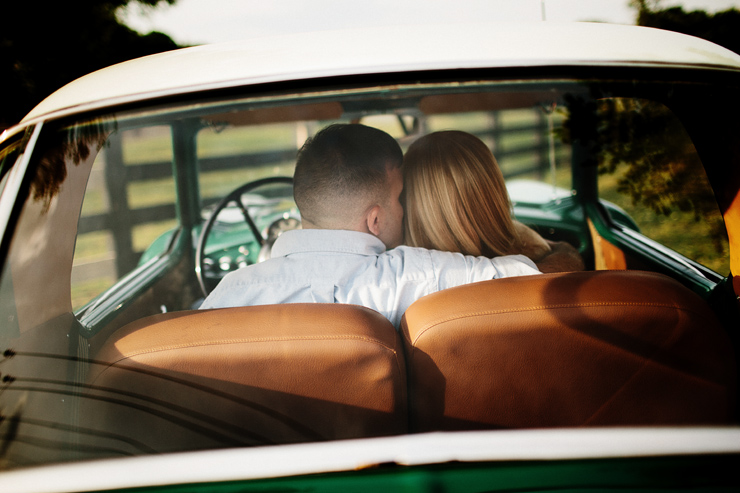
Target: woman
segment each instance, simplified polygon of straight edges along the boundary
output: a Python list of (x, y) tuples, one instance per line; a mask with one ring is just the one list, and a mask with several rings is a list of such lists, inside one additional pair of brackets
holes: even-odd
[(550, 244), (530, 228), (512, 219), (511, 205), (501, 170), (489, 148), (476, 136), (460, 131), (441, 131), (420, 138), (412, 144), (405, 155), (403, 164), (405, 213), (404, 217), (405, 239), (408, 245), (462, 253), (468, 255), (492, 257), (511, 254), (524, 254), (536, 262), (551, 252)]

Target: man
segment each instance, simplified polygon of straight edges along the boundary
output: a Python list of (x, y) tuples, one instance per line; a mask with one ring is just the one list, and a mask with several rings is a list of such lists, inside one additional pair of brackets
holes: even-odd
[[(338, 124), (326, 128), (307, 141), (299, 152), (294, 178), (294, 196), (302, 218), (302, 230), (284, 232), (273, 244), (271, 259), (231, 273), (225, 277), (203, 303), (202, 308), (306, 302), (358, 304), (377, 310), (398, 327), (405, 309), (418, 298), (442, 289), (472, 282), (506, 277), (536, 274), (540, 272), (532, 261), (520, 254), (491, 259), (403, 246), (403, 210), (400, 199), (403, 188), (401, 169), (403, 154), (396, 140), (381, 130), (358, 124)], [(538, 264), (543, 271), (565, 270), (576, 265), (577, 252), (572, 247), (556, 244), (551, 255)]]

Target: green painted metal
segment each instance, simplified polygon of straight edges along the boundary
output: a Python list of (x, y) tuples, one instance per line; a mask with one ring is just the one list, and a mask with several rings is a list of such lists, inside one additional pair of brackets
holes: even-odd
[(385, 493), (444, 492), (611, 492), (618, 491), (657, 492), (675, 491), (700, 492), (737, 492), (740, 487), (740, 454), (712, 456), (631, 458), (588, 460), (522, 462), (454, 463), (410, 467), (387, 465), (358, 471), (269, 479), (201, 484), (177, 485), (116, 491), (118, 493), (191, 493), (290, 492), (381, 492)]

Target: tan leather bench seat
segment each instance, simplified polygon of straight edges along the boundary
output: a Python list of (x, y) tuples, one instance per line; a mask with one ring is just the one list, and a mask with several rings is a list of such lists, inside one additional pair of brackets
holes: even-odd
[(733, 420), (736, 363), (723, 329), (702, 299), (666, 276), (642, 272), (602, 271), (519, 277), (477, 283), (432, 294), (415, 302), (404, 315), (400, 335), (383, 316), (367, 308), (336, 304), (293, 304), (168, 313), (141, 319), (117, 331), (95, 358), (82, 402), (82, 423), (98, 437), (96, 446), (117, 454), (260, 445), (392, 435), (418, 431), (581, 426), (717, 424)]
[(106, 432), (98, 445), (123, 452), (156, 452), (313, 441), (399, 434), (407, 432), (406, 379), (400, 337), (391, 324), (377, 312), (361, 307), (344, 305), (294, 304), (169, 313), (145, 318), (120, 329), (95, 358), (82, 408), (84, 426)]
[(668, 425), (728, 423), (731, 419), (735, 393), (735, 365), (728, 338), (705, 302), (680, 284), (656, 273), (628, 271), (606, 271), (558, 274), (502, 279), (457, 287), (421, 298), (406, 311), (402, 325), (406, 348), (410, 390), (409, 403), (413, 431), (613, 425)]

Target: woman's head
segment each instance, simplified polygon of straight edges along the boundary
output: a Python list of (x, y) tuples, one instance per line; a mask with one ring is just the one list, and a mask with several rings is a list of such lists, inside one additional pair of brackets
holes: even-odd
[(512, 253), (518, 238), (511, 216), (511, 206), (502, 173), (491, 151), (480, 139), (469, 133), (458, 131), (444, 131), (430, 134), (420, 138), (411, 145), (404, 158), (403, 172), (404, 178), (405, 210), (404, 223), (406, 244), (447, 251), (455, 251), (470, 255), (496, 256)]

